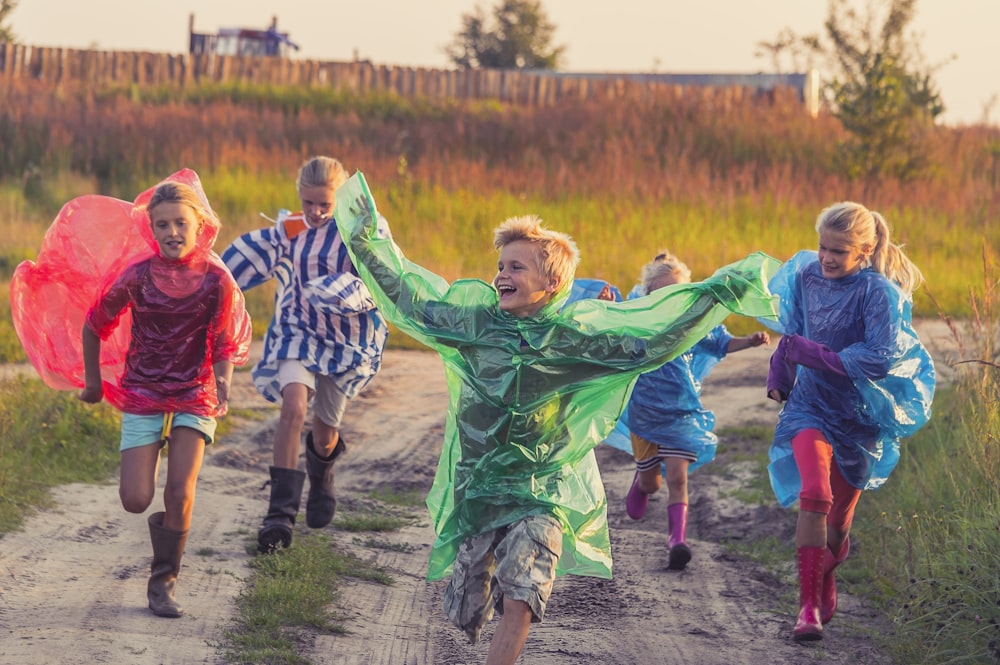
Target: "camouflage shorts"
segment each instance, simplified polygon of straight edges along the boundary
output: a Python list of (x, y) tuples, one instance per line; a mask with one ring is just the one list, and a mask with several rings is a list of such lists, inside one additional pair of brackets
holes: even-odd
[(472, 643), (476, 643), (483, 627), (492, 617), (495, 610), (502, 614), (504, 597), (526, 602), (533, 612), (532, 623), (540, 622), (555, 579), (556, 564), (562, 551), (562, 526), (555, 518), (545, 515), (526, 517), (504, 528), (466, 539), (460, 547), (454, 566), (454, 570), (444, 594), (445, 611), (453, 623), (467, 633)]

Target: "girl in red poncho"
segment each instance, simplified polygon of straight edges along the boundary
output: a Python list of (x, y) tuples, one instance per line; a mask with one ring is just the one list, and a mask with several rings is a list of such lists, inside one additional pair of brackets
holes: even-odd
[[(183, 182), (167, 180), (156, 188), (145, 207), (157, 253), (126, 267), (88, 312), (82, 333), (85, 381), (79, 399), (97, 404), (105, 395), (123, 411), (121, 443), (120, 499), (127, 512), (142, 513), (150, 506), (155, 492), (161, 448), (168, 444), (168, 469), (163, 493), (164, 511), (151, 515), (148, 521), (154, 557), (147, 590), (149, 607), (157, 617), (179, 617), (183, 611), (172, 596), (192, 516), (196, 484), (206, 445), (212, 441), (216, 426), (215, 418), (226, 413), (233, 367), (247, 361), (251, 333), (250, 322), (240, 289), (211, 247), (218, 232), (219, 221), (197, 189)], [(119, 385), (103, 382), (101, 374), (101, 342), (113, 334), (123, 314), (131, 313), (130, 341)]]

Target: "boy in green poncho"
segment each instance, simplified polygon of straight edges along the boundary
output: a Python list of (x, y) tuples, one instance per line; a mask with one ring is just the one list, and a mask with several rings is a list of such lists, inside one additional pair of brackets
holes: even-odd
[(611, 578), (611, 562), (605, 495), (593, 450), (613, 429), (636, 377), (683, 353), (732, 312), (751, 317), (775, 317), (775, 305), (765, 285), (779, 262), (759, 253), (722, 269), (706, 281), (666, 287), (646, 297), (618, 303), (585, 299), (564, 307), (580, 256), (570, 236), (543, 228), (535, 216), (509, 218), (495, 230), (494, 244), (500, 254), (493, 284), (467, 278), (451, 283), (406, 259), (393, 240), (376, 235), (379, 216), (366, 182), (359, 172), (338, 190), (335, 218), (356, 267), (385, 319), (442, 355), (450, 396), (444, 446), (427, 504), (438, 536), (430, 555), (428, 580), (451, 576), (443, 601), (450, 619), (475, 642), (495, 610), (503, 614), (491, 644), (487, 664), (514, 663), (525, 643), (531, 622), (540, 622), (557, 573)]

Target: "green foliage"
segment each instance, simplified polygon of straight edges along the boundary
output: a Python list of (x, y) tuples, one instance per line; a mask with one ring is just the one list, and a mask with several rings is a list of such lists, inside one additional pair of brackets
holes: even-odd
[(916, 0), (883, 0), (882, 4), (887, 5), (887, 15), (880, 29), (874, 29), (871, 5), (867, 16), (861, 17), (847, 4), (849, 0), (831, 0), (825, 25), (838, 71), (829, 85), (836, 116), (853, 139), (843, 143), (840, 163), (845, 173), (854, 178), (873, 180), (886, 176), (909, 179), (921, 174), (929, 166), (924, 134), (945, 108), (931, 78), (916, 60), (918, 45), (909, 43), (904, 33), (915, 12)]
[(119, 463), (118, 442), (118, 419), (114, 410), (106, 404), (91, 406), (78, 401), (73, 393), (53, 391), (37, 380), (25, 378), (0, 379), (0, 535), (18, 527), (34, 508), (48, 503), (50, 488), (70, 482), (106, 482)]
[(552, 47), (551, 42), (555, 27), (549, 20), (539, 0), (503, 0), (493, 8), (493, 19), (492, 24), (486, 17), (481, 7), (477, 6), (474, 13), (462, 15), (463, 27), (446, 51), (451, 61), (460, 68), (533, 69), (557, 69), (565, 47)]
[(0, 0), (0, 43), (7, 42), (16, 42), (17, 40), (12, 28), (9, 23), (10, 15), (16, 7), (19, 0)]
[(879, 581), (870, 599), (893, 621), (893, 629), (884, 646), (902, 663), (995, 663), (1000, 657), (1000, 528), (1000, 456), (997, 451), (1000, 422), (1000, 365), (996, 364), (998, 334), (996, 288), (1000, 282), (996, 265), (990, 265), (982, 288), (974, 291), (976, 317), (968, 330), (953, 328), (961, 358), (981, 361), (957, 365), (960, 374), (954, 387), (939, 392), (934, 401), (934, 418), (914, 437), (906, 442), (900, 463), (886, 487), (860, 502), (854, 532), (862, 555), (855, 558), (867, 568), (865, 579)]

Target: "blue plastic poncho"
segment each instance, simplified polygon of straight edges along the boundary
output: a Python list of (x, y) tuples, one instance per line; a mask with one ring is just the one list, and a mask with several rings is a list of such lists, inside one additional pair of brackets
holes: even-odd
[[(703, 382), (718, 362), (727, 355), (729, 343), (733, 338), (724, 325), (719, 325), (691, 348), (653, 371), (640, 375), (633, 388), (629, 401), (618, 422), (604, 443), (627, 453), (632, 453), (631, 430), (651, 442), (660, 443), (694, 453), (697, 458), (688, 466), (688, 473), (715, 459), (718, 439), (714, 433), (715, 417), (711, 411), (704, 409), (700, 399)], [(647, 295), (641, 284), (636, 284), (628, 295), (629, 300)]]
[(770, 452), (769, 474), (776, 498), (786, 508), (796, 501), (802, 484), (792, 455), (791, 440), (799, 432), (810, 427), (821, 430), (833, 447), (834, 457), (845, 480), (860, 489), (875, 489), (884, 483), (899, 460), (899, 439), (912, 435), (929, 420), (935, 385), (933, 361), (912, 327), (910, 299), (896, 284), (870, 268), (840, 279), (823, 278), (816, 251), (801, 251), (784, 264), (768, 285), (780, 299), (780, 321), (761, 319), (762, 323), (783, 334), (798, 334), (835, 350), (848, 376), (798, 366), (796, 382), (780, 414)]
[(337, 191), (336, 219), (357, 268), (385, 319), (442, 355), (450, 397), (443, 450), (427, 504), (438, 536), (430, 554), (428, 580), (439, 579), (449, 573), (462, 540), (540, 513), (554, 516), (563, 526), (564, 550), (556, 572), (610, 578), (611, 564), (605, 496), (593, 449), (615, 426), (635, 377), (686, 350), (732, 311), (750, 316), (775, 316), (775, 303), (764, 285), (778, 262), (760, 253), (722, 269), (704, 282), (664, 288), (649, 297), (621, 303), (585, 299), (562, 309), (570, 290), (569, 283), (533, 317), (517, 318), (500, 310), (496, 289), (484, 280), (464, 279), (451, 283), (408, 260), (390, 238), (376, 237), (378, 214), (363, 175), (357, 174)]

